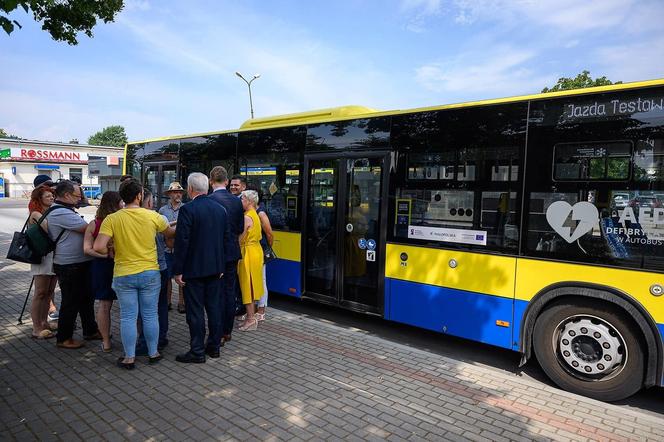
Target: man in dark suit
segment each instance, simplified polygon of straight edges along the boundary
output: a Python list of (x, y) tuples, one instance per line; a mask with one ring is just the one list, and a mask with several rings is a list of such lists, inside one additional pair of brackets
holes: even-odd
[[(208, 179), (204, 174), (195, 172), (189, 175), (187, 182), (187, 192), (192, 201), (181, 208), (178, 217), (174, 249), (174, 273), (176, 283), (183, 287), (186, 307), (186, 318), (190, 332), (190, 351), (177, 355), (176, 361), (186, 363), (204, 363), (207, 356), (218, 359), (222, 333), (220, 305), (223, 291), (223, 282), (222, 277), (226, 267), (226, 259), (224, 243), (227, 229), (227, 217), (225, 209), (207, 196), (208, 186)], [(208, 320), (208, 337), (205, 343), (205, 313)]]
[(237, 278), (237, 264), (241, 257), (241, 253), (239, 245), (239, 237), (244, 229), (244, 213), (241, 199), (227, 191), (228, 179), (228, 174), (225, 168), (221, 166), (216, 166), (210, 172), (210, 185), (214, 191), (208, 196), (224, 206), (228, 216), (229, 234), (226, 241), (226, 265), (224, 275), (224, 295), (222, 299), (222, 320), (223, 328), (222, 345), (231, 339), (236, 307), (236, 294), (239, 290)]

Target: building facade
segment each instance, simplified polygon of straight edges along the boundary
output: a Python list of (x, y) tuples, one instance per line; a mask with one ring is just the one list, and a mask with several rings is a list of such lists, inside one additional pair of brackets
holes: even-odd
[(124, 147), (113, 147), (78, 144), (21, 140), (0, 138), (0, 182), (4, 182), (4, 197), (29, 198), (33, 188), (33, 181), (36, 176), (41, 174), (50, 176), (52, 180), (79, 178), (84, 186), (100, 186), (105, 183), (107, 188), (115, 188), (122, 171)]

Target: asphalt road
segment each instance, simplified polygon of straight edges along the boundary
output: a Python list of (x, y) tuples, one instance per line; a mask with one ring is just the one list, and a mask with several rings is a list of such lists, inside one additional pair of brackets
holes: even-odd
[[(518, 368), (520, 354), (488, 345), (465, 340), (388, 321), (372, 316), (351, 312), (341, 309), (311, 302), (294, 299), (285, 296), (271, 295), (270, 307), (297, 313), (345, 327), (359, 333), (371, 334), (379, 337), (458, 360), (491, 368), (504, 373), (510, 373), (550, 385), (552, 384), (541, 370), (536, 361), (532, 360), (522, 369)], [(0, 199), (0, 233), (11, 233), (21, 228), (27, 217), (27, 200)], [(620, 402), (619, 406), (661, 416), (664, 412), (664, 388), (655, 387), (639, 393), (628, 399)], [(96, 207), (87, 207), (79, 211), (88, 221), (94, 217)]]

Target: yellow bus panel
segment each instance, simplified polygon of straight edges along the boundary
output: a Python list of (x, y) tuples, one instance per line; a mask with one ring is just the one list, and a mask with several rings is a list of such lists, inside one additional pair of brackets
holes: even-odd
[[(514, 298), (516, 258), (476, 253), (392, 244), (387, 244), (386, 251), (386, 277), (461, 290), (509, 298)], [(407, 260), (402, 260), (402, 253), (407, 254)]]
[(301, 261), (301, 234), (297, 233), (280, 231), (273, 231), (274, 237), (273, 248), (278, 258), (299, 262)]
[(520, 258), (517, 263), (517, 270), (516, 299), (528, 301), (544, 288), (553, 284), (567, 281), (574, 282), (584, 282), (613, 287), (622, 291), (641, 303), (652, 316), (657, 323), (664, 323), (664, 296), (654, 297), (650, 292), (650, 287), (654, 284), (664, 285), (664, 275), (660, 274), (633, 270), (614, 269), (589, 265), (564, 263)]

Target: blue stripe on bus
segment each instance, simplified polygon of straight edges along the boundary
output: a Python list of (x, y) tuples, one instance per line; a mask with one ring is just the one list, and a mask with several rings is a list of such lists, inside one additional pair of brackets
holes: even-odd
[(282, 259), (277, 259), (267, 264), (266, 270), (266, 274), (268, 290), (274, 292), (296, 297), (301, 297), (301, 284), (300, 282), (301, 266), (300, 262)]
[[(512, 322), (514, 300), (512, 299), (400, 280), (390, 278), (386, 278), (385, 291), (385, 317), (390, 320), (420, 327), (509, 349), (512, 348)], [(509, 327), (498, 326), (495, 321), (503, 321), (510, 323)]]

